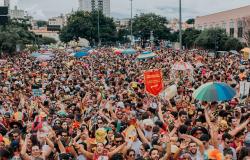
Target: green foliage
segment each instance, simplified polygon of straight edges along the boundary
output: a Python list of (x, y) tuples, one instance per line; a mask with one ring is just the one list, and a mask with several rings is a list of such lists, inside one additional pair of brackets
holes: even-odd
[(153, 31), (153, 36), (154, 34), (155, 39), (164, 39), (166, 40), (170, 38), (170, 29), (166, 27), (166, 25), (168, 22), (166, 18), (155, 14), (154, 13), (151, 13), (147, 14), (141, 14), (140, 16), (136, 16), (133, 23), (133, 34), (138, 37), (142, 37), (140, 38), (146, 40), (150, 38), (150, 32)]
[(190, 49), (190, 48), (194, 47), (195, 41), (199, 36), (201, 32), (202, 31), (197, 30), (193, 28), (188, 28), (190, 29), (186, 29), (183, 33), (182, 38), (183, 36), (183, 45)]
[(15, 52), (16, 48), (16, 45), (20, 45), (22, 47), (26, 45), (27, 44), (31, 44), (34, 42), (35, 38), (35, 34), (29, 31), (28, 30), (26, 25), (25, 27), (25, 23), (21, 23), (16, 21), (12, 21), (12, 22), (5, 26), (1, 26), (0, 29), (0, 52), (4, 52), (11, 53)]
[[(64, 27), (60, 33), (60, 37), (61, 41), (66, 42), (68, 42), (74, 39), (83, 38), (85, 38), (91, 42), (93, 41), (98, 42), (98, 12), (90, 12), (92, 13), (81, 11), (79, 11), (69, 17), (68, 21), (68, 25)], [(106, 17), (100, 11), (99, 15), (100, 25), (100, 37), (103, 42), (112, 42), (116, 41), (117, 37), (116, 28), (115, 24), (112, 18)]]
[(209, 29), (202, 31), (202, 33), (196, 38), (195, 43), (196, 45), (205, 49), (223, 50), (225, 50), (225, 43), (228, 39), (228, 37), (225, 30), (223, 29), (216, 28), (213, 28)]
[(243, 47), (242, 43), (236, 38), (234, 38), (230, 37), (225, 43), (225, 48), (227, 51), (234, 50), (240, 51)]
[(47, 45), (52, 44), (58, 43), (57, 42), (54, 38), (47, 37), (43, 37), (38, 39), (39, 40), (39, 44)]
[(189, 24), (195, 24), (195, 19), (191, 18), (187, 20), (186, 23)]
[(127, 37), (130, 33), (128, 29), (120, 29), (117, 34), (118, 38), (117, 40), (122, 43), (128, 43), (129, 41), (128, 37)]
[(47, 24), (47, 21), (43, 21), (41, 20), (36, 22), (38, 27), (43, 27), (47, 26), (48, 22)]

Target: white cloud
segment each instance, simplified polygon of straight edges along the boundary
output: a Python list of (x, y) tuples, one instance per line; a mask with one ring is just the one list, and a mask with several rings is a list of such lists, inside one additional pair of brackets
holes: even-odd
[[(245, 6), (250, 4), (250, 0), (182, 0), (183, 14), (183, 18), (185, 19), (198, 16), (204, 15), (221, 11), (240, 7)], [(27, 9), (31, 8), (35, 5), (39, 6), (34, 9), (36, 13), (35, 17), (37, 15), (42, 17), (44, 16), (47, 18), (54, 16), (60, 15), (62, 13), (67, 13), (71, 11), (73, 7), (75, 11), (78, 7), (78, 0), (13, 0), (12, 4), (13, 3), (17, 3), (20, 8)], [(144, 12), (154, 12), (170, 18), (178, 17), (178, 6), (179, 0), (133, 0), (133, 11), (134, 15)], [(120, 17), (124, 18), (125, 17), (130, 17), (130, 0), (111, 0), (111, 14), (117, 18)]]

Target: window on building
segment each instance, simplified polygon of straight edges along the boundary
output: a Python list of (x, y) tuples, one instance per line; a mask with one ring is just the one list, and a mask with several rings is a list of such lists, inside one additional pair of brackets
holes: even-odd
[(205, 22), (204, 27), (204, 29), (207, 29), (207, 24)]
[(230, 22), (230, 28), (234, 28), (234, 21), (232, 19)]
[(241, 38), (243, 37), (243, 23), (240, 19), (238, 22), (238, 37)]
[(234, 28), (230, 28), (230, 36), (233, 37), (234, 35)]
[(216, 23), (215, 28), (219, 28), (220, 27), (218, 23), (217, 25)]

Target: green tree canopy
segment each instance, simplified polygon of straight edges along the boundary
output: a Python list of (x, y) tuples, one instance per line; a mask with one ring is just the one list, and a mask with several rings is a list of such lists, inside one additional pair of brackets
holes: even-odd
[(18, 21), (11, 21), (10, 23), (5, 26), (0, 26), (0, 52), (2, 52), (13, 53), (16, 49), (16, 45), (20, 45), (23, 49), (26, 44), (30, 44), (34, 43), (35, 39), (35, 34), (29, 31), (27, 26), (23, 22), (21, 23)]
[(196, 45), (205, 49), (221, 50), (225, 50), (225, 44), (228, 39), (228, 37), (225, 30), (223, 29), (216, 28), (213, 28), (209, 29), (202, 31), (202, 33), (197, 37), (195, 41)]
[(231, 50), (235, 50), (240, 51), (243, 47), (242, 43), (236, 38), (231, 37), (229, 38), (228, 39), (225, 43), (225, 50), (230, 51)]
[(147, 14), (141, 14), (140, 16), (136, 16), (134, 19), (133, 24), (133, 34), (138, 37), (140, 37), (145, 40), (149, 39), (150, 37), (150, 32), (153, 31), (153, 34), (156, 39), (165, 39), (165, 40), (169, 39), (170, 33), (170, 29), (166, 27), (166, 25), (168, 22), (166, 18), (155, 14), (153, 13), (149, 13)]
[(186, 23), (189, 24), (195, 24), (195, 19), (191, 18), (187, 20)]
[[(68, 21), (68, 25), (64, 27), (60, 33), (60, 37), (61, 41), (66, 42), (68, 42), (74, 39), (83, 38), (85, 38), (91, 42), (96, 41), (94, 42), (98, 42), (98, 12), (89, 12), (79, 11), (69, 17)], [(116, 41), (117, 37), (116, 28), (115, 24), (112, 18), (106, 17), (100, 11), (99, 15), (100, 33), (100, 37), (102, 41), (107, 42), (112, 42)]]
[(190, 48), (194, 47), (195, 41), (200, 34), (202, 32), (193, 28), (189, 28), (187, 29), (183, 32), (183, 45), (190, 49)]

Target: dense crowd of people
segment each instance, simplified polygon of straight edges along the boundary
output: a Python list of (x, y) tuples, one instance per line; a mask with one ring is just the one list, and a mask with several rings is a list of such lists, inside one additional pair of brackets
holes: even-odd
[[(250, 123), (249, 110), (250, 98), (239, 95), (240, 81), (249, 80), (250, 64), (241, 65), (241, 55), (229, 55), (210, 57), (206, 51), (197, 50), (189, 51), (179, 51), (171, 49), (156, 50), (157, 56), (146, 60), (137, 60), (135, 55), (114, 54), (111, 48), (101, 48), (86, 57), (79, 58), (71, 57), (66, 51), (52, 50), (55, 56), (52, 61), (42, 62), (38, 61), (28, 53), (22, 53), (18, 55), (4, 57), (7, 62), (1, 65), (0, 82), (0, 160), (10, 160), (67, 160), (71, 159), (84, 160), (250, 160)], [(224, 102), (203, 102), (195, 100), (192, 96), (193, 91), (203, 84), (212, 81), (225, 82), (236, 90), (237, 94), (232, 100)], [(165, 89), (172, 85), (177, 85), (177, 94), (170, 98), (157, 96), (153, 97), (145, 91), (143, 72), (152, 69), (162, 69)], [(192, 71), (173, 71), (171, 66), (177, 62), (189, 62), (193, 67)]]

